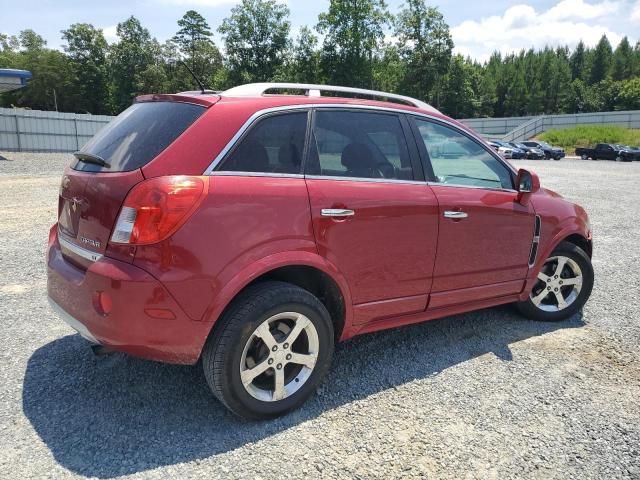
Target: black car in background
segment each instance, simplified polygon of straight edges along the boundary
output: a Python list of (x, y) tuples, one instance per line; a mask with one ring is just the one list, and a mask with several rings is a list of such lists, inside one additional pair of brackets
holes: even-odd
[(543, 151), (546, 159), (550, 159), (559, 160), (565, 156), (565, 152), (563, 148), (559, 147), (554, 147), (543, 141), (533, 140), (523, 141), (524, 146), (537, 148)]
[(609, 144), (601, 143), (592, 148), (576, 147), (575, 151), (577, 156), (579, 156), (584, 160), (588, 159), (597, 160), (599, 159), (621, 161), (627, 161), (640, 160), (640, 150), (636, 148), (624, 145), (616, 144)]
[(508, 144), (515, 148), (517, 148), (524, 151), (524, 158), (537, 160), (545, 158), (545, 154), (543, 150), (535, 147), (529, 147), (521, 143), (512, 142), (508, 142)]

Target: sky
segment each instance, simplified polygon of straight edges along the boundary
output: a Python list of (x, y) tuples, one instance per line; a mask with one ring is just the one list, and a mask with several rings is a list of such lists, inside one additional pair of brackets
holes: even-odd
[[(426, 2), (440, 9), (450, 27), (456, 51), (481, 61), (486, 60), (494, 50), (506, 53), (525, 48), (564, 45), (574, 46), (581, 40), (592, 47), (604, 33), (615, 46), (625, 34), (634, 43), (640, 39), (640, 0), (549, 0), (520, 2), (504, 0), (484, 1), (465, 1), (443, 0), (437, 3)], [(20, 30), (31, 28), (44, 37), (50, 47), (61, 48), (63, 43), (59, 32), (73, 23), (86, 22), (103, 29), (109, 43), (117, 40), (115, 33), (117, 23), (134, 14), (160, 42), (170, 38), (177, 30), (176, 21), (189, 9), (195, 9), (204, 16), (214, 31), (240, 0), (0, 0), (0, 33), (17, 34)], [(290, 6), (293, 34), (303, 25), (315, 26), (319, 12), (328, 10), (329, 0), (278, 0)], [(390, 10), (395, 13), (402, 4), (403, 0), (386, 0)]]

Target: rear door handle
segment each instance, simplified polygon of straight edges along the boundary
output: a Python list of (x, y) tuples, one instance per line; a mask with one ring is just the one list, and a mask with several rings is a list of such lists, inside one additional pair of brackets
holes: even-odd
[(463, 219), (468, 217), (468, 215), (466, 212), (458, 211), (444, 211), (444, 214), (443, 214), (445, 218), (458, 219)]
[(321, 209), (321, 216), (328, 217), (342, 217), (351, 216), (355, 215), (355, 214), (354, 210), (346, 209), (340, 209), (329, 208), (325, 209)]

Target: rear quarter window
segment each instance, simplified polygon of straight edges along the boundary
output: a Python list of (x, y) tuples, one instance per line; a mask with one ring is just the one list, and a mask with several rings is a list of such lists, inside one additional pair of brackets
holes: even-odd
[(163, 151), (197, 119), (205, 112), (205, 107), (192, 104), (177, 102), (144, 102), (133, 105), (119, 115), (103, 129), (96, 134), (81, 150), (81, 152), (99, 156), (111, 166), (105, 167), (76, 160), (72, 166), (74, 170), (100, 172), (118, 172), (135, 170), (144, 166)]

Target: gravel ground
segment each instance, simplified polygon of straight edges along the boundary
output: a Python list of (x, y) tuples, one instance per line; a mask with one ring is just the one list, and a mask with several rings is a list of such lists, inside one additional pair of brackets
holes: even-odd
[(0, 163), (0, 187), (4, 198), (0, 208), (0, 339), (2, 343), (0, 378), (0, 478), (134, 477), (153, 478), (471, 478), (640, 478), (640, 335), (640, 253), (637, 242), (640, 237), (640, 164), (574, 161), (515, 161), (538, 171), (544, 184), (583, 204), (591, 216), (595, 237), (596, 286), (582, 314), (559, 324), (542, 324), (523, 320), (505, 306), (359, 338), (338, 347), (331, 372), (320, 391), (300, 410), (274, 422), (248, 423), (229, 414), (208, 392), (200, 368), (164, 365), (119, 355), (95, 358), (84, 341), (50, 312), (47, 303), (44, 258), (48, 228), (55, 220), (59, 180), (68, 155), (5, 154)]

